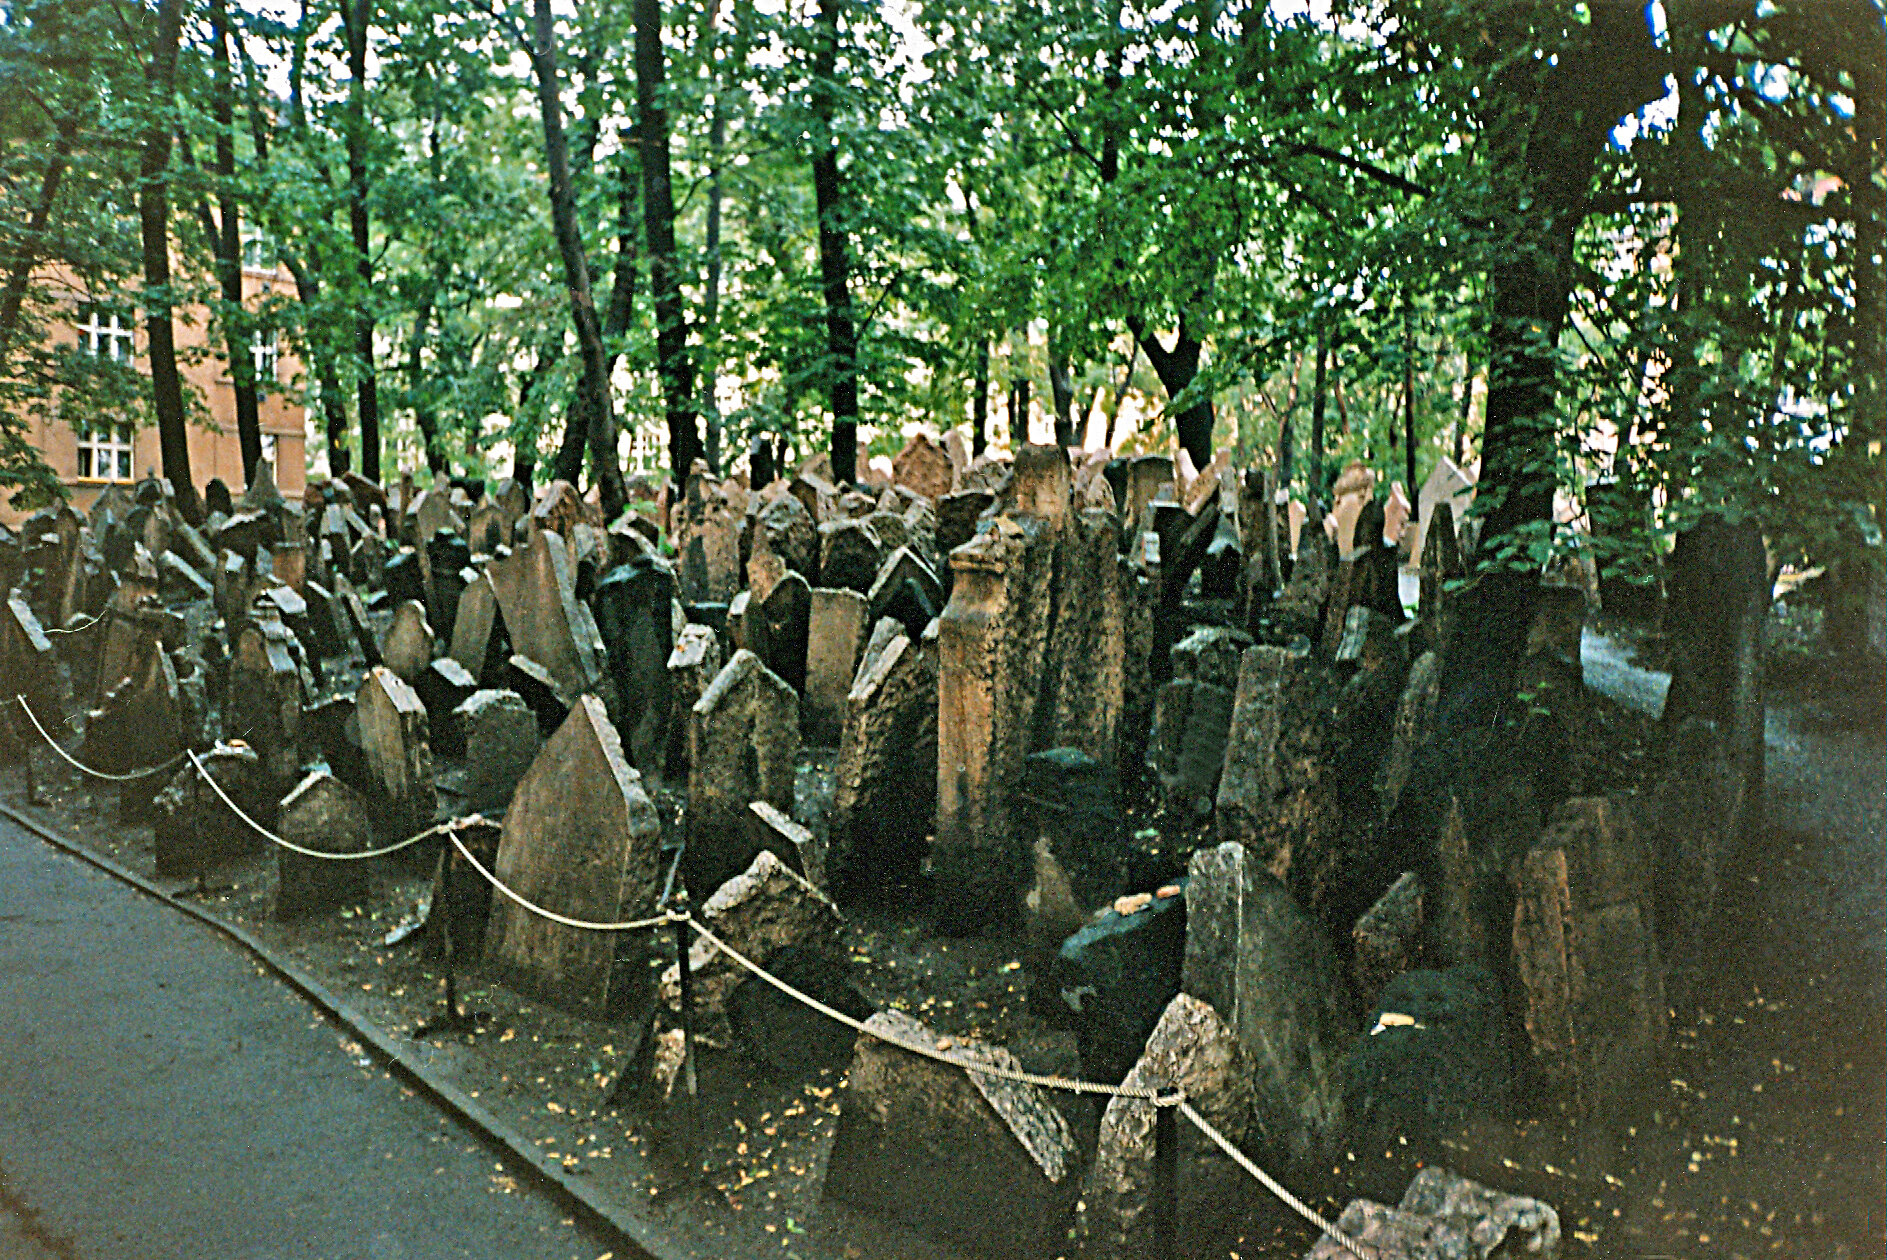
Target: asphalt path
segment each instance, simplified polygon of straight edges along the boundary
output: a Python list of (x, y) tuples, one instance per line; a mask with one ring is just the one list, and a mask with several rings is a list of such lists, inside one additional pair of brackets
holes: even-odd
[(0, 1260), (430, 1260), (434, 1257), (579, 1260), (633, 1252), (576, 1220), (567, 1204), (534, 1187), (475, 1135), (384, 1070), (351, 1037), (232, 943), (0, 818)]

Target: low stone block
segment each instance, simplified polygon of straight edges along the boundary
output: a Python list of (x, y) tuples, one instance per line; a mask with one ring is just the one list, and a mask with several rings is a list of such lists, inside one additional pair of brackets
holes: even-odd
[(1153, 892), (1123, 897), (1066, 941), (1033, 991), (1045, 1017), (1076, 1030), (1085, 1077), (1118, 1083), (1132, 1069), (1162, 1012), (1179, 992), (1188, 931), (1184, 881)]
[[(361, 852), (371, 847), (371, 829), (364, 800), (329, 772), (316, 770), (303, 779), (281, 803), (276, 833), (291, 843), (320, 852), (341, 854)], [(329, 861), (274, 847), (278, 874), (275, 909), (277, 919), (290, 920), (363, 903), (370, 894), (370, 873), (363, 861)]]
[(453, 714), (465, 740), (467, 808), (500, 817), (508, 805), (515, 788), (536, 757), (541, 745), (536, 716), (517, 693), (503, 690), (479, 690), (463, 701)]

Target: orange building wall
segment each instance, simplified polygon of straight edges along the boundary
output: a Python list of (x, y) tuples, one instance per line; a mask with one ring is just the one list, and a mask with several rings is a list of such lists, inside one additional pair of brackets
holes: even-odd
[[(174, 324), (181, 371), (195, 405), (208, 412), (211, 428), (193, 423), (188, 430), (191, 479), (200, 491), (213, 478), (221, 478), (238, 499), (244, 490), (239, 439), (236, 430), (234, 384), (229, 375), (220, 338), (211, 346), (208, 311), (198, 308), (177, 311)], [(275, 479), (282, 494), (298, 501), (306, 484), (304, 409), (294, 385), (301, 371), (300, 361), (283, 346), (277, 360), (275, 388), (259, 402), (259, 429), (275, 439)], [(73, 507), (86, 513), (108, 481), (78, 478), (78, 436), (69, 426), (33, 418), (32, 442), (67, 487)], [(133, 438), (133, 481), (152, 473), (163, 476), (160, 440), (155, 426), (138, 429)], [(245, 300), (292, 293), (292, 282), (285, 271), (244, 270)], [(75, 292), (71, 319), (53, 324), (55, 340), (69, 345), (78, 341), (78, 296)], [(145, 335), (141, 321), (135, 328), (134, 360), (140, 371), (148, 373)], [(0, 501), (0, 523), (12, 524), (27, 515)], [(208, 347), (210, 354), (196, 363), (186, 361), (191, 353)]]

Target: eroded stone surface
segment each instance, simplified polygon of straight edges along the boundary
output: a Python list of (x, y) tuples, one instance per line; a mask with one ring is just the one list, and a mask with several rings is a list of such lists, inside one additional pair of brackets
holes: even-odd
[[(323, 853), (354, 853), (371, 847), (371, 829), (364, 800), (326, 770), (316, 770), (305, 777), (282, 802), (276, 832), (291, 843)], [(277, 918), (290, 919), (321, 913), (364, 901), (371, 889), (365, 861), (326, 861), (274, 847), (278, 874), (275, 910)]]
[(795, 765), (798, 748), (798, 699), (790, 687), (766, 667), (755, 653), (742, 649), (718, 673), (691, 710), (687, 824), (688, 838), (681, 874), (691, 894), (703, 899), (749, 865), (755, 856), (745, 819), (749, 801), (765, 800), (784, 812), (792, 809)]

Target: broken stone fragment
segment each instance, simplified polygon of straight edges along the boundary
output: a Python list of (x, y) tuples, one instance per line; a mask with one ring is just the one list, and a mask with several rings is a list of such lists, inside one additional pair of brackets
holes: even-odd
[[(316, 770), (303, 779), (281, 803), (276, 832), (284, 839), (303, 848), (330, 853), (355, 853), (371, 848), (370, 826), (365, 803), (359, 795), (325, 770)], [(327, 861), (273, 846), (278, 874), (275, 909), (277, 919), (289, 920), (330, 911), (365, 901), (370, 892), (369, 872), (364, 861)]]
[[(1365, 1200), (1352, 1201), (1335, 1224), (1351, 1238), (1370, 1247), (1379, 1260), (1487, 1260), (1491, 1255), (1552, 1257), (1562, 1236), (1557, 1211), (1537, 1199), (1498, 1192), (1432, 1164), (1417, 1174), (1397, 1208)], [(1349, 1251), (1325, 1234), (1306, 1256), (1306, 1260), (1353, 1260)]]
[[(1102, 1118), (1096, 1153), (1086, 1178), (1076, 1216), (1076, 1235), (1082, 1256), (1095, 1260), (1136, 1260), (1157, 1254), (1153, 1215), (1156, 1187), (1156, 1104), (1145, 1100), (1117, 1096), (1109, 1101)], [(1138, 1089), (1179, 1088), (1199, 1114), (1236, 1145), (1244, 1140), (1250, 1119), (1251, 1095), (1243, 1052), (1234, 1033), (1208, 1004), (1180, 993), (1166, 1006), (1123, 1086)], [(1185, 1256), (1216, 1254), (1215, 1245), (1252, 1196), (1251, 1180), (1210, 1139), (1184, 1119), (1176, 1118), (1174, 1181), (1174, 1254)]]
[(1420, 963), (1423, 926), (1423, 891), (1413, 872), (1405, 872), (1357, 921), (1351, 932), (1353, 946), (1352, 967), (1357, 992), (1363, 1005), (1373, 1004), (1376, 994), (1398, 974), (1411, 970)]
[(1079, 1152), (1065, 1120), (1042, 1089), (950, 1066), (904, 1051), (871, 1034), (879, 1031), (965, 1060), (1017, 1071), (1021, 1065), (1007, 1049), (973, 1042), (945, 1042), (901, 1011), (885, 1011), (871, 1017), (854, 1047), (845, 1101), (827, 1166), (824, 1194), (862, 1211), (898, 1221), (924, 1235), (995, 1256), (1044, 1257), (1062, 1254), (1078, 1181)]

